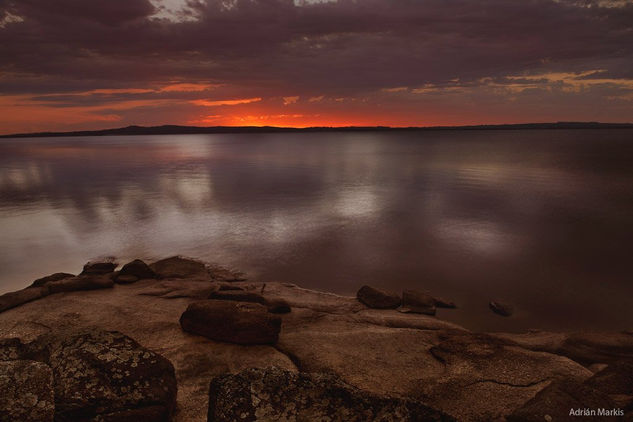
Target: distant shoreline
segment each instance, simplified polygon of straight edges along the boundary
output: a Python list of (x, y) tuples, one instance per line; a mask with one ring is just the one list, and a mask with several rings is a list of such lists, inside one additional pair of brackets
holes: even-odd
[(62, 137), (99, 136), (134, 135), (166, 135), (199, 134), (248, 133), (285, 133), (308, 132), (356, 132), (379, 131), (430, 131), (453, 130), (533, 130), (556, 129), (633, 129), (633, 123), (570, 122), (557, 122), (553, 123), (496, 124), (492, 125), (439, 126), (417, 127), (360, 126), (334, 127), (311, 127), (303, 128), (264, 126), (218, 126), (206, 127), (173, 125), (151, 126), (147, 127), (134, 125), (120, 128), (85, 131), (24, 133), (0, 135), (0, 138)]

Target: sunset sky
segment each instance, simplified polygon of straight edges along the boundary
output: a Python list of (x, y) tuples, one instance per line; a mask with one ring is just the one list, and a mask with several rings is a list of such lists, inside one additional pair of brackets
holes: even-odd
[(223, 0), (0, 0), (0, 133), (111, 128), (132, 125), (184, 124), (205, 126), (226, 125), (325, 126), (366, 125), (414, 126), (561, 121), (633, 122), (633, 0)]

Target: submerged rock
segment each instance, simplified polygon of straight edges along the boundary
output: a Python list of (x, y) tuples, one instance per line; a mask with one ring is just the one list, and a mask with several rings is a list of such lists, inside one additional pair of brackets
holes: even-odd
[(56, 281), (72, 277), (75, 277), (75, 275), (61, 272), (62, 273), (55, 273), (48, 276), (37, 279), (32, 283), (30, 287), (38, 287), (44, 285), (49, 282), (54, 281)]
[(113, 262), (108, 261), (106, 262), (89, 262), (84, 265), (83, 270), (80, 275), (102, 275), (111, 273), (117, 268), (117, 264)]
[(399, 310), (406, 313), (410, 312), (413, 313), (419, 313), (429, 315), (435, 315), (436, 313), (435, 299), (431, 296), (423, 292), (412, 290), (405, 290), (403, 293), (402, 306)]
[(511, 305), (497, 301), (492, 301), (490, 302), (489, 303), (489, 308), (495, 313), (499, 315), (508, 317), (512, 315), (514, 311), (513, 307)]
[(369, 308), (382, 309), (394, 309), (401, 305), (402, 300), (399, 295), (393, 292), (364, 285), (358, 291), (356, 296), (358, 300)]
[(181, 328), (188, 332), (204, 336), (210, 339), (218, 341), (241, 344), (273, 344), (277, 342), (281, 326), (281, 319), (268, 312), (266, 307), (257, 303), (238, 302), (219, 300), (207, 300), (190, 304), (180, 319)]
[(417, 401), (378, 396), (358, 389), (344, 382), (334, 375), (321, 374), (295, 373), (273, 367), (264, 369), (249, 369), (234, 375), (225, 375), (213, 379), (210, 384), (208, 422), (297, 420), (306, 421), (354, 421), (358, 422), (373, 421), (389, 422), (394, 421), (452, 421), (452, 418)]
[(453, 309), (457, 307), (455, 303), (452, 301), (446, 300), (442, 298), (438, 298), (436, 297), (434, 298), (435, 306), (439, 308), (444, 308)]
[(10, 309), (23, 304), (46, 296), (51, 293), (48, 286), (41, 286), (39, 287), (30, 287), (13, 292), (6, 293), (0, 296), (0, 312)]
[(156, 353), (145, 348), (132, 339), (118, 332), (113, 331), (91, 330), (46, 335), (36, 341), (52, 368), (55, 397), (55, 421), (87, 421), (96, 418), (100, 420), (128, 420), (117, 416), (123, 414), (134, 415), (135, 420), (160, 421), (167, 421), (174, 410), (177, 390), (174, 368), (169, 361)]
[(55, 410), (52, 373), (51, 368), (46, 364), (30, 360), (0, 361), (0, 421), (39, 422), (53, 422)]
[(174, 256), (155, 262), (148, 267), (160, 278), (203, 278), (210, 279), (210, 277), (205, 264), (199, 261), (178, 256)]
[(136, 259), (124, 265), (119, 272), (117, 279), (121, 278), (123, 276), (133, 276), (138, 278), (136, 279), (147, 279), (156, 278), (156, 273), (143, 261), (139, 259)]

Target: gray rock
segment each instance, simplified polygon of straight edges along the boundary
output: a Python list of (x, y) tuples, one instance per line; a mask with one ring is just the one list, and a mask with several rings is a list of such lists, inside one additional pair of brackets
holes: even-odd
[(492, 301), (490, 302), (489, 303), (489, 308), (495, 313), (502, 316), (508, 317), (512, 315), (514, 311), (512, 306), (508, 304), (497, 301)]
[[(616, 404), (605, 394), (577, 381), (571, 380), (559, 380), (551, 384), (539, 392), (530, 400), (506, 418), (508, 422), (540, 422), (548, 420), (556, 421), (582, 419), (580, 416), (570, 416), (570, 409), (614, 409)], [(602, 417), (596, 416), (591, 418), (592, 421), (610, 421), (614, 420), (613, 416), (609, 417)]]
[(306, 421), (355, 421), (359, 422), (372, 421), (452, 421), (452, 418), (417, 401), (383, 397), (365, 392), (347, 384), (334, 375), (299, 373), (295, 373), (273, 367), (265, 369), (249, 369), (234, 375), (224, 375), (213, 379), (210, 384), (208, 422), (297, 420)]
[(0, 362), (0, 421), (41, 422), (53, 422), (55, 412), (52, 373), (51, 368), (46, 364), (30, 360), (13, 360)]
[(393, 292), (380, 289), (365, 285), (359, 289), (356, 296), (359, 301), (370, 308), (381, 309), (394, 309), (401, 305), (402, 300), (399, 295)]
[(435, 315), (436, 313), (435, 299), (431, 296), (423, 292), (412, 290), (407, 290), (403, 291), (402, 306), (399, 310), (401, 312), (419, 313), (429, 315)]
[(210, 280), (210, 276), (204, 263), (191, 259), (178, 256), (174, 256), (166, 259), (160, 260), (150, 265), (151, 270), (160, 278), (205, 278)]
[(6, 293), (0, 296), (0, 312), (7, 310), (31, 301), (47, 296), (50, 292), (48, 285), (39, 287), (30, 287), (13, 292)]
[(136, 259), (124, 265), (119, 272), (118, 277), (125, 276), (134, 276), (138, 279), (147, 279), (156, 278), (156, 275), (152, 269), (144, 262), (142, 260)]
[(57, 333), (41, 337), (36, 342), (46, 353), (46, 358), (52, 369), (55, 398), (55, 421), (90, 421), (96, 418), (103, 420), (125, 420), (111, 416), (122, 413), (135, 415), (136, 420), (167, 421), (174, 410), (177, 390), (174, 368), (170, 362), (158, 354), (141, 346), (132, 339), (118, 332), (95, 329), (65, 333)]
[(44, 286), (50, 290), (50, 293), (68, 292), (82, 290), (92, 290), (113, 287), (114, 283), (112, 277), (108, 274), (104, 274), (100, 275), (80, 275), (76, 277), (68, 278), (57, 281), (49, 282)]
[(62, 273), (55, 273), (48, 276), (37, 279), (32, 283), (30, 287), (38, 287), (44, 285), (49, 282), (52, 281), (56, 281), (61, 280), (66, 278), (75, 277), (75, 275), (61, 272)]
[(108, 261), (109, 262), (89, 262), (84, 265), (83, 270), (80, 275), (100, 275), (107, 274), (112, 272), (116, 269), (117, 265), (116, 263)]
[(277, 342), (281, 326), (281, 319), (268, 312), (266, 307), (257, 303), (238, 302), (218, 300), (207, 300), (190, 304), (179, 320), (184, 331), (204, 336), (213, 340), (241, 344), (273, 344)]

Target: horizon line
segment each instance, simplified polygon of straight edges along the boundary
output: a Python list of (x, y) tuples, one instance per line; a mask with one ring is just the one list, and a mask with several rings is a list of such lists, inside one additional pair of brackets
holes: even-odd
[(211, 126), (198, 126), (169, 124), (153, 126), (130, 125), (123, 127), (104, 129), (65, 131), (48, 131), (5, 134), (0, 134), (0, 138), (54, 137), (71, 136), (107, 136), (126, 135), (195, 134), (268, 132), (304, 132), (367, 131), (391, 131), (440, 130), (488, 130), (511, 129), (597, 129), (620, 128), (633, 129), (633, 122), (610, 123), (594, 121), (558, 121), (551, 122), (510, 123), (496, 124), (452, 125), (422, 126), (386, 126), (382, 125), (368, 126), (314, 126), (300, 127), (278, 126), (233, 126), (229, 125)]

